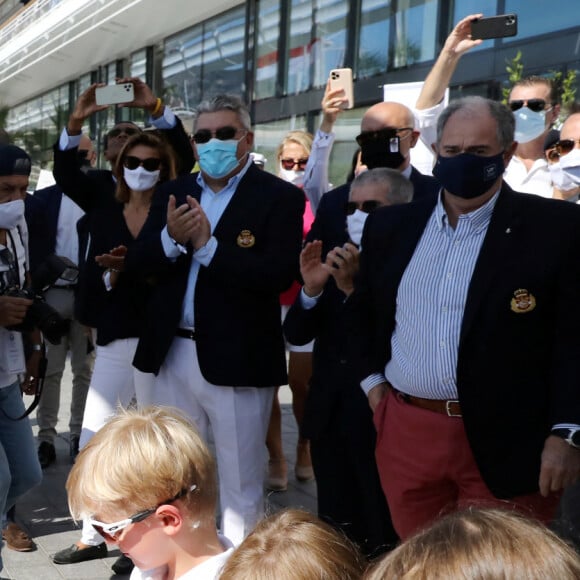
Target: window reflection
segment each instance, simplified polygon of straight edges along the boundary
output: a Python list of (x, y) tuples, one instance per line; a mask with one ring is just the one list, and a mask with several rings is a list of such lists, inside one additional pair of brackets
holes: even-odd
[(435, 55), (437, 23), (437, 16), (439, 4), (438, 0), (401, 0), (392, 3), (381, 0), (361, 0), (361, 23), (357, 70), (357, 77), (367, 77), (393, 69), (406, 67), (415, 63), (433, 59)]
[(11, 108), (7, 116), (5, 128), (9, 133), (14, 144), (24, 149), (31, 156), (33, 168), (30, 180), (30, 188), (34, 189), (40, 168), (50, 169), (52, 165), (52, 147), (68, 117), (68, 84), (64, 84), (42, 95), (15, 107)]
[[(577, 4), (566, 0), (550, 0), (549, 4), (546, 0), (505, 0), (505, 13), (518, 13), (518, 34), (514, 37), (505, 38), (502, 42), (510, 42), (555, 31), (560, 31), (567, 28), (576, 27), (580, 24), (580, 18)], [(573, 3), (575, 15), (571, 11)]]
[(387, 70), (389, 38), (389, 20), (392, 14), (390, 3), (382, 0), (362, 0), (361, 7), (361, 24), (357, 76), (362, 77), (367, 77)]
[(170, 106), (179, 109), (192, 109), (202, 100), (216, 94), (226, 92), (242, 95), (244, 79), (245, 13), (243, 5), (231, 11), (194, 27), (169, 39), (165, 43), (162, 68), (166, 98)]
[(219, 17), (206, 21), (204, 25), (203, 46), (203, 63), (202, 98), (206, 99), (210, 96), (221, 93), (232, 93), (242, 96), (244, 81), (245, 15), (245, 9), (243, 5), (239, 8)]
[(257, 20), (256, 60), (255, 65), (255, 83), (254, 98), (261, 98), (272, 97), (276, 95), (276, 81), (278, 73), (279, 60), (278, 47), (280, 20), (280, 0), (263, 0), (258, 3), (259, 10)]
[(304, 91), (310, 88), (324, 86), (327, 80), (329, 71), (334, 68), (339, 68), (343, 66), (346, 49), (346, 18), (348, 11), (348, 0), (298, 0), (292, 2), (290, 18), (287, 86), (287, 93), (292, 94)]
[(394, 23), (395, 27), (394, 34), (391, 38), (392, 61), (394, 68), (406, 67), (415, 63), (433, 59), (435, 55), (438, 4), (438, 0), (427, 0), (421, 3), (414, 0), (398, 0)]
[[(368, 108), (365, 107), (344, 111), (339, 115), (333, 129), (336, 136), (331, 153), (329, 171), (329, 181), (334, 188), (346, 183), (347, 177), (351, 169), (353, 156), (358, 147), (355, 138), (360, 132), (360, 125), (362, 117)], [(319, 115), (318, 126), (322, 120), (322, 115)]]

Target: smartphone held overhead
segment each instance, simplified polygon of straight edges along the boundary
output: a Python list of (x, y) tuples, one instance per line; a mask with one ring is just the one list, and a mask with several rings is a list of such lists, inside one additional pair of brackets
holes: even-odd
[(343, 68), (339, 69), (335, 69), (331, 70), (329, 75), (330, 89), (332, 91), (342, 89), (347, 100), (342, 106), (343, 109), (350, 109), (354, 107), (353, 86), (353, 80), (352, 69), (348, 68)]
[(110, 85), (99, 87), (95, 90), (95, 100), (97, 105), (107, 105), (128, 103), (134, 100), (134, 87), (132, 83), (122, 83), (120, 84)]
[(514, 36), (517, 34), (517, 14), (504, 14), (495, 16), (477, 19), (471, 22), (471, 33), (472, 39), (487, 39), (500, 38)]

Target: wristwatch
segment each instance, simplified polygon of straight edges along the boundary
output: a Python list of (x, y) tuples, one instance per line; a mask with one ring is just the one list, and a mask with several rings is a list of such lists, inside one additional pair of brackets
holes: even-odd
[(569, 445), (575, 448), (580, 449), (580, 428), (558, 428), (552, 430), (551, 434), (560, 437), (566, 441)]

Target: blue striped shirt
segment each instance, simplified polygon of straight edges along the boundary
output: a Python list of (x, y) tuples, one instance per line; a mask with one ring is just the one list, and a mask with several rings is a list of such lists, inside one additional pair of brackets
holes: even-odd
[(398, 289), (395, 320), (396, 324), (391, 340), (392, 356), (385, 369), (385, 377), (400, 391), (420, 397), (434, 399), (457, 399), (456, 372), (460, 332), (469, 286), (475, 266), (499, 193), (497, 192), (488, 202), (473, 212), (460, 215), (455, 229), (450, 226), (441, 196), (428, 222), (420, 240), (402, 278)]

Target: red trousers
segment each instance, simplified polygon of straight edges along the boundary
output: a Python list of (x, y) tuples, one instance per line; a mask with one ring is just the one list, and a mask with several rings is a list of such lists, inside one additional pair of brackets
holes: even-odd
[(418, 408), (406, 403), (390, 390), (375, 411), (374, 420), (377, 432), (376, 458), (382, 487), (388, 502), (394, 526), (400, 538), (404, 539), (427, 526), (438, 517), (446, 513), (472, 505), (484, 507), (502, 507), (519, 510), (546, 523), (552, 519), (561, 494), (552, 494), (545, 499), (538, 493), (502, 500), (493, 496), (481, 477), (466, 436), (462, 419)]

